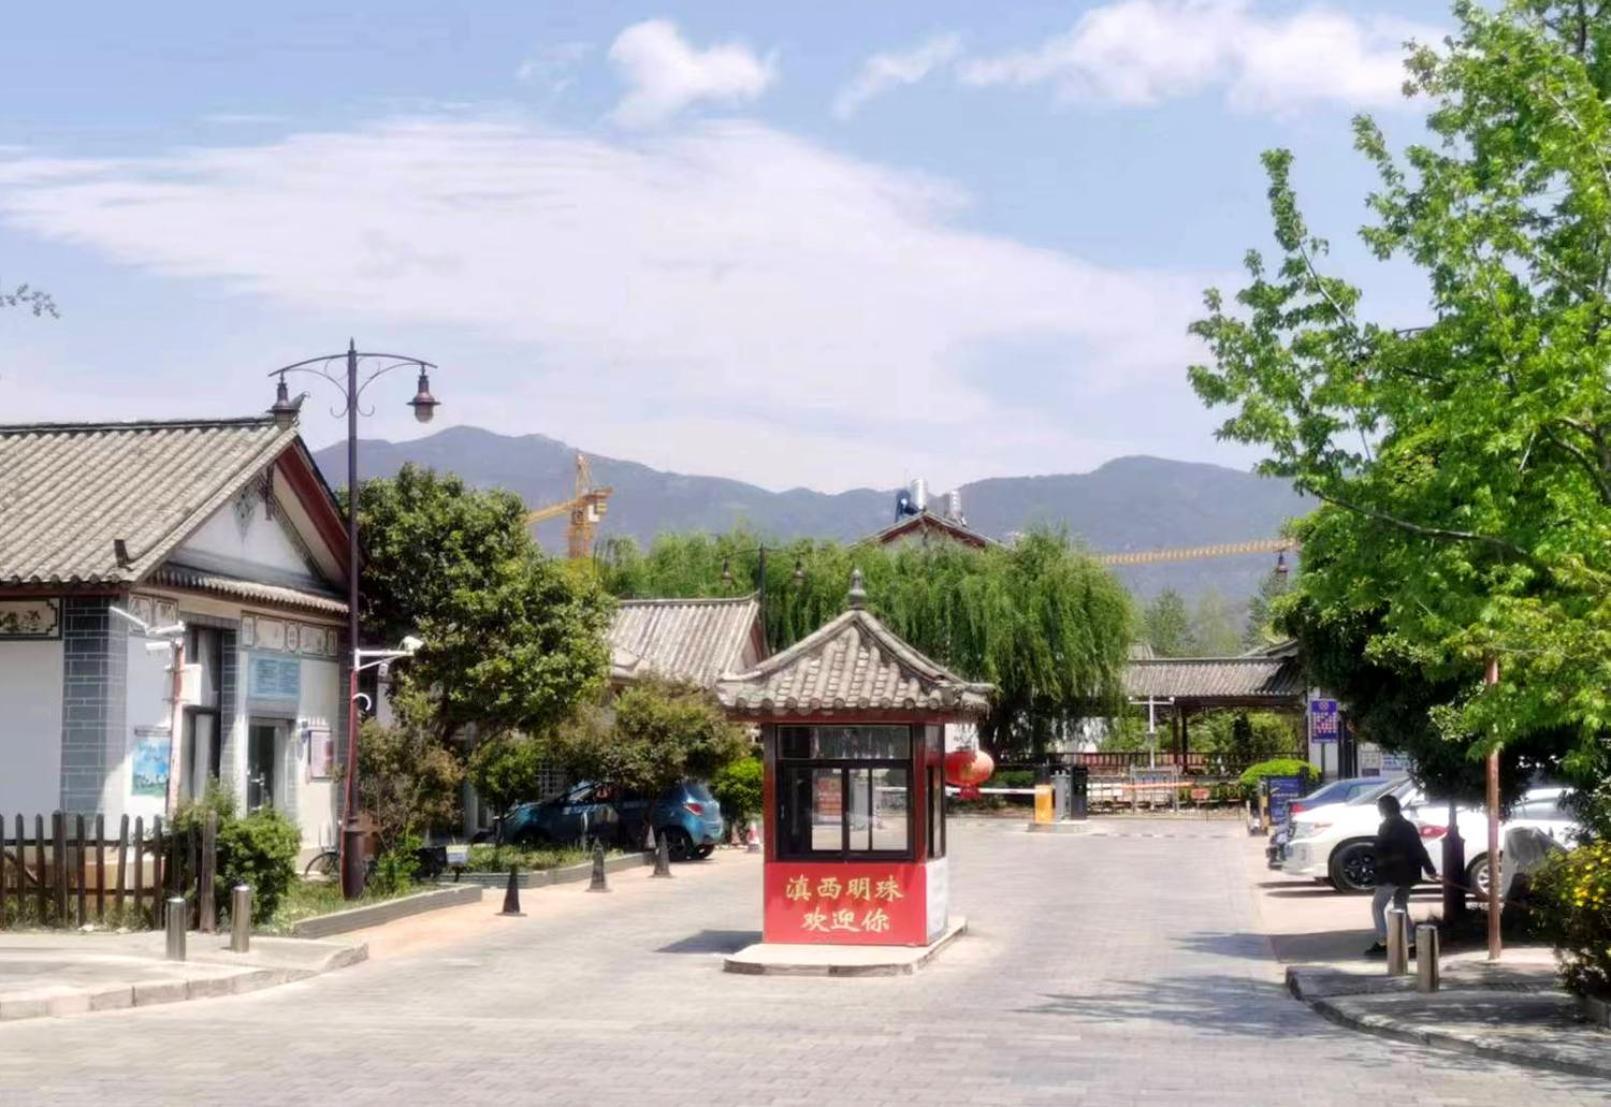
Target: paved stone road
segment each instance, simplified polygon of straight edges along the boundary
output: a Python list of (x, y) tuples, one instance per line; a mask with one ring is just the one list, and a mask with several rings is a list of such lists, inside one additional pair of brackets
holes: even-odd
[(256, 995), (136, 1011), (0, 1025), (0, 1104), (391, 1104), (857, 1104), (1273, 1104), (1324, 1107), (1365, 1103), (1542, 1105), (1607, 1103), (1611, 1086), (1389, 1043), (1331, 1026), (1283, 994), (1247, 888), (1246, 838), (1237, 826), (1167, 824), (1173, 837), (1030, 835), (1010, 826), (956, 824), (951, 835), (955, 908), (970, 917), (971, 933), (917, 977), (827, 980), (723, 975), (716, 955), (749, 941), (758, 923), (759, 865), (743, 854), (680, 871), (677, 881), (621, 880), (609, 897), (566, 893), (529, 917), (471, 939)]

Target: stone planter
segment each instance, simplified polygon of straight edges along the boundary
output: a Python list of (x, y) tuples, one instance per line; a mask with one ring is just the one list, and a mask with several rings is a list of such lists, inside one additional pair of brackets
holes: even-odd
[(457, 888), (440, 888), (298, 921), (290, 926), (290, 936), (298, 938), (318, 938), (379, 925), (398, 919), (434, 910), (478, 902), (486, 890), (480, 886), (464, 886)]
[(1580, 1012), (1586, 1020), (1595, 1026), (1611, 1029), (1611, 1001), (1587, 996), (1577, 996), (1576, 1001)]

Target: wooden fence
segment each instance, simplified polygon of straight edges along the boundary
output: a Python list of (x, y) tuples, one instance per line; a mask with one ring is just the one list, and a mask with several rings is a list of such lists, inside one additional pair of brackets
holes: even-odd
[(210, 813), (201, 828), (178, 833), (156, 816), (148, 829), (144, 819), (121, 816), (115, 838), (107, 835), (104, 816), (57, 812), (47, 817), (36, 813), (30, 820), (22, 814), (0, 817), (0, 927), (83, 927), (91, 924), (132, 929), (159, 928), (165, 924), (167, 898), (177, 896), (185, 898), (191, 925), (207, 931), (215, 930), (216, 816)]

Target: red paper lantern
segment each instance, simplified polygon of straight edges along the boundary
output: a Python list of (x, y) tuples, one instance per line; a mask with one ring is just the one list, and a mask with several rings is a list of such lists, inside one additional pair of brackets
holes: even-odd
[(945, 775), (948, 783), (963, 789), (965, 794), (970, 791), (976, 792), (978, 786), (990, 778), (994, 771), (994, 760), (982, 750), (960, 749), (947, 754), (945, 760)]

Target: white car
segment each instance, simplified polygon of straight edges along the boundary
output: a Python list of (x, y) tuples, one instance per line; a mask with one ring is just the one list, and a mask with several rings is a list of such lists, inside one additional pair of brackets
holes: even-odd
[[(1363, 894), (1375, 886), (1375, 838), (1381, 819), (1374, 802), (1323, 808), (1295, 816), (1282, 872), (1328, 883), (1339, 892)], [(1568, 846), (1577, 826), (1560, 806), (1565, 790), (1555, 785), (1528, 790), (1501, 828), (1531, 827)], [(1418, 826), (1434, 865), (1441, 873), (1442, 851), (1438, 844), (1446, 832), (1447, 804), (1428, 801), (1419, 786), (1407, 780), (1389, 793), (1398, 796), (1406, 817)], [(1478, 897), (1487, 895), (1486, 814), (1481, 807), (1463, 807), (1457, 811), (1457, 825), (1468, 847), (1465, 883)]]
[[(1300, 813), (1292, 817), (1292, 835), (1287, 844), (1282, 871), (1289, 875), (1309, 878), (1329, 884), (1338, 891), (1354, 893), (1372, 890), (1375, 883), (1375, 836), (1382, 820), (1376, 805), (1376, 796), (1366, 802), (1329, 805)], [(1396, 796), (1406, 808), (1421, 802), (1422, 794), (1418, 786), (1406, 779), (1385, 793)]]
[[(1557, 786), (1541, 786), (1528, 790), (1501, 825), (1501, 833), (1518, 828), (1534, 829), (1568, 849), (1573, 844), (1579, 827), (1573, 816), (1563, 805), (1567, 789)], [(1464, 884), (1480, 900), (1488, 895), (1487, 815), (1481, 806), (1461, 806), (1456, 813), (1456, 824), (1465, 844), (1467, 862)], [(1442, 849), (1437, 847), (1447, 832), (1447, 805), (1434, 802), (1405, 807), (1404, 815), (1417, 825), (1436, 867), (1442, 876)]]

